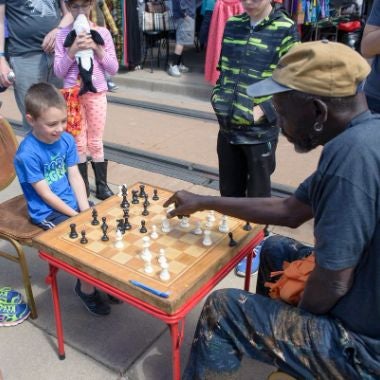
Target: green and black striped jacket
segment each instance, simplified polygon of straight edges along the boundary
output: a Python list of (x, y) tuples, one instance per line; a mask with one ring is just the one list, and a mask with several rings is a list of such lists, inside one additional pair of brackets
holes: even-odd
[(279, 60), (299, 39), (295, 23), (285, 14), (279, 10), (275, 10), (252, 29), (250, 19), (247, 13), (231, 17), (227, 22), (224, 32), (221, 54), (218, 67), (220, 71), (220, 76), (213, 91), (211, 101), (220, 125), (220, 131), (228, 137), (231, 143), (238, 144), (255, 144), (270, 141), (278, 136), (278, 128), (273, 125), (273, 109), (271, 117), (267, 117), (269, 121), (254, 125), (252, 113), (254, 105), (259, 104), (266, 115), (270, 116), (271, 104), (270, 97), (254, 99), (246, 94), (247, 87), (256, 82), (271, 76)]

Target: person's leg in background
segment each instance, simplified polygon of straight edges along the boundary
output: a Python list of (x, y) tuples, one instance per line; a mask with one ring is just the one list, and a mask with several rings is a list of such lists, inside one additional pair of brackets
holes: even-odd
[(95, 174), (96, 190), (96, 198), (103, 200), (108, 198), (113, 195), (113, 193), (107, 183), (107, 166), (108, 162), (104, 157), (103, 140), (104, 130), (106, 122), (107, 103), (106, 92), (101, 92), (99, 93), (87, 93), (81, 96), (81, 100), (84, 108), (84, 114), (86, 115), (87, 129), (87, 149), (92, 159), (91, 164)]
[(185, 73), (189, 71), (188, 67), (184, 65), (183, 60), (183, 51), (185, 45), (192, 45), (194, 42), (194, 34), (195, 22), (193, 18), (186, 16), (185, 18), (175, 19), (176, 31), (176, 43), (174, 53), (171, 57), (169, 61), (169, 66), (167, 72), (170, 76), (176, 77), (180, 77), (182, 73)]
[(16, 102), (22, 116), (23, 127), (27, 132), (31, 129), (25, 118), (25, 110), (24, 99), (27, 91), (31, 85), (41, 82), (48, 82), (53, 84), (60, 89), (63, 82), (54, 76), (52, 56), (44, 53), (34, 53), (32, 54), (28, 54), (21, 56), (14, 56), (10, 57), (10, 65), (15, 74), (14, 90)]
[(221, 196), (234, 197), (246, 197), (247, 175), (247, 170), (245, 158), (243, 150), (241, 149), (241, 145), (237, 145), (231, 144), (226, 136), (219, 132), (217, 139), (217, 150), (219, 165), (219, 187)]

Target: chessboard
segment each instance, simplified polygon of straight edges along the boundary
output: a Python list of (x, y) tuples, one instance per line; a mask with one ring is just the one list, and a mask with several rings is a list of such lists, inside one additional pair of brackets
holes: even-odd
[[(130, 292), (130, 280), (136, 280), (164, 292), (169, 292), (173, 297), (182, 295), (197, 281), (208, 276), (210, 271), (217, 270), (222, 263), (238, 252), (252, 235), (251, 231), (244, 230), (245, 222), (230, 217), (226, 218), (216, 212), (204, 211), (192, 214), (185, 223), (181, 219), (175, 218), (167, 220), (166, 215), (167, 211), (162, 204), (173, 194), (165, 189), (151, 187), (146, 184), (137, 184), (128, 188), (128, 195), (121, 188), (119, 193), (65, 222), (39, 236), (36, 241), (45, 241), (44, 247), (46, 251), (46, 242), (50, 240), (51, 254), (81, 269), (86, 268), (89, 272), (101, 278), (106, 277), (108, 282)], [(166, 280), (161, 279), (162, 266), (158, 257), (164, 253), (168, 274)], [(144, 249), (148, 249), (151, 256), (148, 272), (143, 255)], [(206, 246), (204, 233), (205, 229), (210, 232)], [(139, 290), (147, 295), (156, 301), (158, 297)], [(128, 219), (129, 229), (125, 229), (125, 215)], [(169, 224), (170, 232), (161, 231)], [(224, 232), (219, 231), (222, 223), (224, 227)], [(153, 230), (158, 236), (151, 238)], [(143, 226), (146, 231), (140, 232)], [(194, 233), (200, 230), (201, 234)]]

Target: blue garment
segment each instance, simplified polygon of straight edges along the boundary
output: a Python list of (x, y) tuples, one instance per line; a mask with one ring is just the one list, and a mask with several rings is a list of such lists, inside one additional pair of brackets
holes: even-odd
[(320, 267), (332, 270), (339, 270), (355, 266), (354, 282), (350, 290), (335, 306), (330, 312), (332, 316), (341, 320), (344, 326), (355, 333), (377, 339), (380, 353), (380, 189), (380, 116), (367, 111), (353, 119), (347, 129), (325, 145), (321, 155), (317, 170), (297, 189), (295, 196), (301, 201), (310, 205), (313, 211), (316, 261)]
[(48, 205), (44, 201), (36, 192), (32, 186), (32, 184), (45, 179), (53, 193), (54, 193), (73, 209), (78, 210), (78, 205), (74, 194), (68, 179), (67, 168), (77, 164), (79, 160), (74, 139), (70, 134), (64, 132), (61, 137), (57, 142), (50, 144), (45, 143), (37, 139), (33, 134), (29, 133), (21, 143), (16, 154), (14, 162), (17, 175), (25, 197), (27, 202), (29, 215), (33, 223), (37, 224), (48, 217), (54, 210)]
[[(207, 299), (197, 326), (189, 361), (182, 380), (221, 379), (237, 379), (241, 360), (243, 355), (275, 366), (299, 379), (369, 380), (379, 379), (380, 373), (379, 357), (371, 354), (371, 350), (366, 349), (364, 342), (352, 334), (337, 320), (329, 316), (317, 316), (277, 300), (269, 299), (265, 296), (234, 289), (217, 290)], [(312, 249), (291, 239), (280, 236), (275, 236), (267, 238), (262, 248), (258, 282), (261, 287), (261, 281), (269, 280), (269, 273), (281, 269), (284, 260), (295, 260), (309, 255)]]
[(188, 16), (194, 19), (195, 17), (196, 6), (195, 5), (195, 0), (173, 0), (172, 3), (172, 8), (173, 18), (176, 19), (183, 18), (187, 16)]
[[(364, 88), (366, 95), (377, 100), (377, 107), (370, 107), (371, 111), (376, 112), (380, 107), (380, 55), (376, 55), (373, 59), (371, 66), (372, 70), (366, 80)], [(372, 25), (380, 28), (380, 0), (374, 0), (371, 11), (367, 21), (367, 25)]]

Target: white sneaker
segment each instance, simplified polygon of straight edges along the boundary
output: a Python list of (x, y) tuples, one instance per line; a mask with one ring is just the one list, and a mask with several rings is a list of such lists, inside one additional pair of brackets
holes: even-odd
[(181, 75), (181, 73), (178, 66), (176, 65), (169, 65), (168, 69), (167, 71), (168, 75), (175, 77), (180, 77)]
[(179, 66), (179, 71), (182, 73), (187, 73), (191, 70), (189, 68), (181, 63)]

